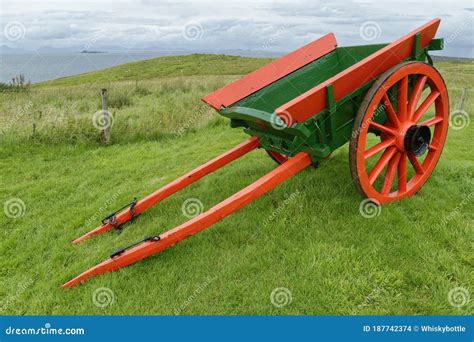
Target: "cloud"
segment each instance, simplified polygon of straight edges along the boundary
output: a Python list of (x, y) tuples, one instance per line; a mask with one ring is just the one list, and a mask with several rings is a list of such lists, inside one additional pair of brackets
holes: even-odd
[[(456, 56), (473, 57), (473, 8), (470, 1), (435, 1), (431, 3), (410, 1), (373, 1), (369, 0), (341, 1), (294, 1), (246, 0), (234, 1), (216, 0), (212, 1), (116, 0), (72, 1), (48, 0), (44, 1), (26, 0), (15, 0), (2, 5), (2, 42), (10, 47), (36, 49), (44, 46), (65, 47), (90, 45), (91, 40), (97, 47), (114, 45), (129, 49), (142, 48), (179, 49), (197, 51), (217, 51), (227, 49), (262, 50), (288, 52), (328, 32), (334, 32), (340, 45), (351, 45), (366, 44), (359, 32), (361, 25), (368, 21), (375, 21), (380, 27), (380, 34), (372, 43), (392, 41), (435, 17), (442, 17), (442, 22), (438, 35), (445, 38), (454, 36), (442, 54)], [(4, 35), (4, 26), (13, 21), (21, 22), (25, 29), (24, 39), (9, 42)], [(203, 28), (199, 39), (190, 40), (183, 36), (183, 28), (190, 22), (197, 22)]]

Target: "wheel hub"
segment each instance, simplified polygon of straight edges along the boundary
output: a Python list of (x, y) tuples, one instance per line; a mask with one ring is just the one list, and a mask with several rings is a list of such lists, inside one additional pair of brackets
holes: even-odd
[(404, 144), (405, 150), (413, 153), (416, 157), (423, 155), (428, 149), (430, 143), (431, 137), (431, 131), (428, 126), (417, 125), (413, 125), (408, 128), (405, 134), (404, 140)]

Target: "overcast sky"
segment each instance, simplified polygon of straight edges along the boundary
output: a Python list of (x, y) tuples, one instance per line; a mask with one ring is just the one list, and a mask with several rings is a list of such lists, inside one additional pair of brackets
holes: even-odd
[(36, 49), (47, 46), (56, 48), (79, 47), (86, 49), (98, 49), (109, 46), (119, 46), (132, 50), (138, 48), (151, 48), (161, 50), (173, 50), (212, 51), (241, 49), (288, 52), (319, 37), (328, 32), (335, 32), (339, 45), (353, 45), (392, 41), (435, 17), (443, 19), (437, 36), (447, 39), (444, 55), (464, 57), (473, 57), (474, 21), (474, 1), (378, 1), (366, 0), (344, 1), (280, 1), (262, 0), (226, 1), (222, 0), (206, 1), (202, 0), (186, 1), (162, 0), (87, 0), (83, 1), (65, 0), (1, 0), (1, 33), (2, 44), (14, 48)]

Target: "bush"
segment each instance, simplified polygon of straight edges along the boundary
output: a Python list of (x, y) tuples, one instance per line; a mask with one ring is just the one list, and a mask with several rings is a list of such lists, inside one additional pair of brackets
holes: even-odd
[(19, 85), (14, 85), (0, 82), (0, 92), (5, 92), (3, 93), (10, 92), (21, 92), (28, 91), (29, 89), (29, 84)]

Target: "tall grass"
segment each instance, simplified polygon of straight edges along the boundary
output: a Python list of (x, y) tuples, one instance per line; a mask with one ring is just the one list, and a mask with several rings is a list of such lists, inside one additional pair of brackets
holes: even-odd
[[(189, 132), (213, 125), (228, 124), (219, 115), (200, 101), (201, 97), (239, 77), (239, 75), (199, 75), (199, 73), (221, 73), (226, 70), (232, 74), (245, 70), (250, 71), (269, 60), (232, 57), (194, 55), (154, 59), (120, 66), (88, 74), (51, 81), (18, 91), (5, 87), (9, 91), (0, 91), (0, 144), (7, 144), (96, 144), (100, 143), (100, 130), (93, 125), (94, 114), (101, 110), (100, 88), (108, 88), (108, 107), (113, 119), (113, 125), (111, 129), (111, 143), (116, 144), (179, 137)], [(464, 63), (440, 62), (435, 65), (445, 77), (452, 97), (463, 88), (471, 86), (468, 75), (474, 64), (470, 62)], [(135, 79), (123, 80), (125, 76), (133, 75)], [(182, 73), (183, 76), (168, 76)]]
[(101, 110), (100, 89), (108, 88), (108, 107), (113, 119), (113, 125), (111, 129), (111, 143), (127, 143), (181, 136), (187, 132), (202, 128), (208, 125), (219, 125), (225, 123), (215, 112), (200, 102), (201, 97), (234, 79), (255, 69), (264, 64), (268, 63), (269, 59), (249, 58), (218, 55), (189, 55), (157, 58), (123, 65), (99, 71), (33, 85), (29, 91), (12, 91), (11, 87), (4, 87), (8, 92), (0, 90), (0, 144), (98, 144), (101, 140), (100, 130), (93, 125), (94, 114)]
[(0, 82), (0, 93), (4, 93), (21, 92), (25, 92), (29, 90), (30, 89), (29, 84), (18, 84), (20, 85), (14, 84), (9, 84)]
[(186, 78), (179, 77), (141, 81), (127, 81), (107, 83), (99, 83), (69, 86), (33, 87), (28, 93), (0, 93), (0, 143), (5, 144), (37, 143), (42, 144), (96, 144), (100, 142), (100, 131), (93, 123), (94, 114), (101, 110), (100, 88), (108, 88), (108, 108), (113, 118), (113, 125), (111, 129), (111, 143), (127, 143), (146, 140), (152, 140), (179, 136), (189, 131), (202, 128), (210, 124), (220, 124), (225, 122), (217, 113), (202, 103), (200, 98), (236, 77), (229, 76), (195, 76)]

